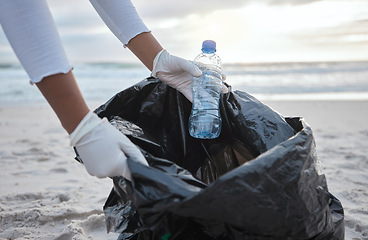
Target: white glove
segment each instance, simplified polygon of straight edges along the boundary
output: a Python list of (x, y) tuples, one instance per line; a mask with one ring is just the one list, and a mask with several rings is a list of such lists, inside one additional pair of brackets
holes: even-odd
[(99, 178), (107, 177), (122, 176), (131, 181), (131, 176), (127, 161), (127, 157), (131, 158), (136, 161), (148, 166), (148, 163), (140, 151), (128, 138), (109, 123), (106, 118), (102, 119), (100, 118), (94, 113), (91, 110), (83, 119), (76, 128), (70, 135), (70, 145), (76, 148), (85, 166), (88, 173)]
[[(174, 56), (170, 54), (165, 50), (161, 50), (156, 56), (154, 60), (153, 65), (152, 76), (158, 78), (165, 83), (181, 92), (188, 100), (192, 102), (193, 98), (192, 96), (191, 83), (193, 77), (198, 77), (202, 75), (201, 70), (193, 62)], [(223, 92), (227, 92), (227, 87), (223, 88)], [(225, 77), (223, 74), (223, 81)]]

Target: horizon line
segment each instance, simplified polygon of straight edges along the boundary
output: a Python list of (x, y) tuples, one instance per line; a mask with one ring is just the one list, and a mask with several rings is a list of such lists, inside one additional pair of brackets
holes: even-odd
[[(355, 60), (328, 60), (322, 61), (324, 60), (303, 61), (297, 60), (299, 61), (270, 61), (248, 62), (231, 62), (221, 64), (224, 66), (245, 65), (266, 65), (289, 64), (295, 64), (328, 63), (363, 63), (367, 62), (368, 64), (368, 59), (359, 59)], [(145, 67), (142, 63), (133, 61), (76, 61), (70, 64), (72, 65), (74, 64), (79, 65), (88, 64), (92, 65), (96, 64), (107, 65), (111, 64), (124, 65), (130, 65), (136, 67), (140, 66)], [(0, 62), (0, 67), (6, 67), (7, 65), (16, 66), (21, 66), (21, 63), (17, 61), (3, 61), (5, 62)]]

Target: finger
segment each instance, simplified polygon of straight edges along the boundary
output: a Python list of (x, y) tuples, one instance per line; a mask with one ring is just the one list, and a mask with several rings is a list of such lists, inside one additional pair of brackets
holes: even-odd
[(226, 79), (226, 75), (223, 73), (221, 73), (222, 79), (222, 81), (225, 81)]
[(222, 93), (228, 93), (228, 89), (223, 83), (222, 88)]
[(186, 90), (182, 91), (182, 93), (190, 102), (193, 102), (193, 98), (191, 89), (187, 89), (189, 90), (184, 91)]
[(199, 68), (199, 67), (189, 61), (182, 59), (180, 59), (180, 65), (183, 70), (191, 74), (192, 76), (197, 77), (201, 76), (202, 75), (202, 71)]
[(121, 138), (120, 147), (121, 149), (127, 157), (134, 159), (136, 161), (148, 166), (148, 164), (145, 158), (139, 149), (123, 134), (121, 134)]

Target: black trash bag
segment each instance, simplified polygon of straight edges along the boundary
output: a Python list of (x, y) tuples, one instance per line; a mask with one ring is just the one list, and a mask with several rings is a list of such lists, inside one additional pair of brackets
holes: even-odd
[(211, 239), (231, 240), (236, 239), (344, 239), (344, 215), (342, 205), (328, 190), (325, 176), (318, 173), (316, 165), (318, 161), (312, 130), (301, 118), (284, 118), (256, 99), (246, 93), (238, 91), (221, 94), (220, 104), (223, 127), (219, 138), (210, 140), (201, 140), (190, 137), (188, 130), (188, 121), (191, 109), (191, 103), (177, 91), (156, 79), (149, 78), (119, 93), (95, 111), (101, 117), (105, 117), (138, 146), (144, 154), (150, 166), (144, 166), (130, 159), (128, 161), (132, 176), (131, 182), (121, 177), (113, 178), (114, 186), (104, 207), (108, 231), (121, 232), (119, 239), (134, 239), (138, 240), (159, 239), (198, 239), (202, 240)]

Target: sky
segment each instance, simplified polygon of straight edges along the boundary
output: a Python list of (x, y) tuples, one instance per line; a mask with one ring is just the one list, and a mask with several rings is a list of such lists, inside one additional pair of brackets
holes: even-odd
[[(132, 0), (144, 22), (166, 50), (175, 55), (192, 60), (200, 52), (202, 40), (211, 39), (217, 41), (217, 52), (225, 63), (293, 62), (324, 61), (353, 61), (368, 60), (368, 0), (199, 0), (174, 1), (170, 0)], [(98, 62), (119, 62), (140, 63), (133, 54), (123, 46), (102, 21), (88, 0), (47, 0), (57, 26), (68, 57), (71, 63)], [(9, 45), (3, 32), (0, 30), (0, 63), (11, 62), (18, 62)]]

